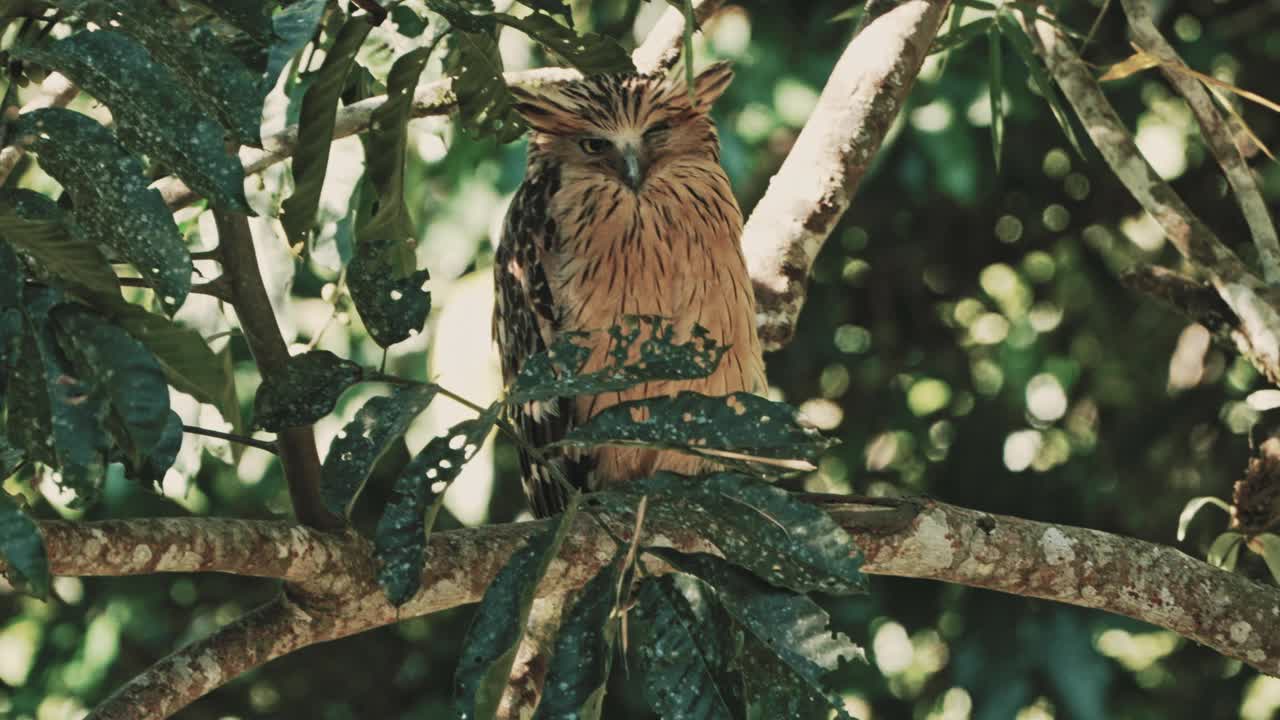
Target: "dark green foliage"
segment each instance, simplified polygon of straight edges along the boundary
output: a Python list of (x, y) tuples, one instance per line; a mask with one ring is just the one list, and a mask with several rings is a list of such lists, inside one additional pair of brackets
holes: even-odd
[(743, 634), (732, 622), (706, 585), (689, 576), (673, 575), (647, 579), (639, 587), (635, 616), (638, 621), (634, 644), (647, 701), (661, 717), (694, 720), (744, 720), (747, 716), (743, 680), (739, 671), (739, 656), (742, 652)]
[[(993, 29), (994, 18), (983, 18), (983, 19), (960, 26), (936, 38), (930, 49), (930, 54), (958, 49), (976, 39), (984, 36)], [(959, 18), (958, 11), (952, 10), (952, 18)]]
[(103, 401), (112, 420), (111, 426), (121, 429), (115, 437), (135, 464), (140, 464), (153, 453), (165, 432), (170, 419), (169, 393), (165, 377), (158, 363), (145, 346), (122, 329), (83, 307), (75, 305), (63, 305), (53, 309), (50, 316), (56, 326), (59, 345), (80, 379), (86, 384), (92, 396)]
[[(788, 463), (813, 461), (834, 443), (815, 430), (799, 425), (794, 408), (743, 391), (724, 397), (713, 397), (686, 390), (675, 395), (619, 403), (602, 411), (585, 423), (570, 430), (558, 445), (579, 447), (604, 444), (633, 445), (678, 449), (703, 456), (738, 460), (771, 459)], [(715, 451), (734, 453), (728, 457)]]
[(501, 406), (496, 404), (478, 417), (458, 423), (442, 435), (434, 438), (405, 466), (394, 485), (392, 499), (387, 505), (378, 524), (375, 539), (375, 557), (380, 560), (379, 580), (392, 604), (399, 605), (409, 600), (420, 587), (426, 545), (447, 490), (493, 428)]
[(197, 104), (180, 79), (165, 66), (154, 61), (147, 50), (122, 33), (106, 30), (93, 32), (83, 31), (40, 49), (25, 49), (16, 56), (58, 70), (110, 107), (118, 135), (123, 143), (136, 153), (162, 162), (214, 205), (252, 214), (243, 191), (244, 176), (239, 159), (226, 151), (223, 128), (199, 111)]
[(593, 33), (577, 34), (572, 29), (557, 22), (548, 14), (535, 13), (521, 18), (505, 14), (496, 14), (492, 16), (499, 23), (518, 29), (567, 62), (586, 74), (634, 72), (635, 68), (628, 53), (613, 39)]
[(425, 324), (431, 305), (431, 295), (425, 288), (430, 273), (425, 269), (417, 270), (404, 277), (397, 277), (392, 251), (371, 241), (357, 246), (355, 255), (348, 267), (348, 282), (353, 301), (371, 337), (381, 346), (388, 347), (418, 333)]
[(8, 386), (6, 390), (7, 419), (6, 432), (11, 443), (31, 459), (50, 465), (57, 465), (57, 457), (52, 445), (53, 433), (45, 372), (35, 338), (28, 329), (25, 317), (18, 311), (12, 310), (5, 313), (6, 324), (12, 323), (13, 313), (17, 312), (21, 321), (21, 334), (8, 339)]
[(299, 0), (284, 8), (272, 18), (273, 32), (276, 38), (269, 49), (266, 69), (263, 84), (266, 89), (274, 87), (283, 69), (316, 34), (328, 0)]
[(190, 257), (170, 213), (157, 191), (149, 188), (140, 162), (123, 148), (109, 130), (84, 115), (64, 109), (50, 108), (22, 114), (10, 130), (39, 156), (41, 167), (62, 183), (74, 202), (72, 220), (83, 229), (88, 240), (110, 247), (131, 264), (156, 292), (163, 307), (172, 313), (184, 302), (191, 286), (192, 265)]
[[(24, 189), (2, 189), (0, 193), (0, 238), (29, 256), (43, 269), (60, 280), (81, 286), (89, 291), (108, 296), (118, 296), (120, 292), (119, 282), (109, 263), (96, 244), (88, 241), (80, 228), (50, 199), (33, 191)], [(10, 274), (8, 278), (17, 279), (17, 274)], [(0, 308), (6, 305), (0, 300)]]
[(996, 13), (996, 23), (1000, 30), (1026, 66), (1037, 91), (1048, 104), (1060, 128), (1079, 157), (1084, 158), (1084, 152), (1074, 130), (1062, 99), (1041, 59), (1037, 56), (1028, 37), (1015, 19), (1005, 10)]
[(146, 456), (136, 463), (125, 457), (124, 460), (129, 476), (140, 483), (160, 487), (167, 471), (172, 467), (181, 448), (184, 435), (184, 428), (181, 418), (177, 413), (170, 411), (162, 432), (157, 442)]
[(565, 512), (512, 556), (487, 589), (469, 629), (455, 678), (455, 713), (459, 720), (491, 720), (495, 717), (502, 692), (505, 688), (539, 583), (559, 550), (576, 516), (580, 495), (574, 494), (567, 500)]
[(51, 580), (44, 546), (36, 522), (25, 513), (8, 493), (0, 488), (0, 557), (7, 569), (5, 576), (20, 588), (25, 588), (33, 595), (42, 599), (47, 597)]
[(574, 28), (574, 22), (572, 10), (565, 0), (518, 0), (519, 3), (535, 10), (540, 10), (550, 15), (558, 15), (564, 18), (570, 28)]
[(364, 378), (363, 369), (357, 364), (339, 357), (328, 351), (314, 350), (290, 358), (289, 362), (277, 372), (264, 378), (255, 395), (254, 406), (254, 423), (258, 426), (276, 433), (290, 427), (309, 425), (331, 412), (344, 391)]
[(314, 75), (302, 101), (298, 140), (292, 163), (295, 188), (293, 194), (283, 202), (281, 219), (291, 243), (304, 244), (312, 230), (329, 159), (338, 101), (354, 63), (355, 56), (372, 27), (363, 17), (347, 18), (337, 37), (329, 48), (323, 64)]
[(244, 32), (257, 43), (264, 46), (271, 42), (273, 34), (271, 12), (277, 3), (260, 0), (199, 0), (199, 2)]
[(403, 435), (414, 418), (424, 410), (436, 394), (434, 386), (395, 387), (391, 395), (371, 398), (357, 413), (332, 442), (322, 468), (321, 485), (321, 497), (328, 510), (337, 516), (348, 517), (377, 462)]
[(533, 720), (599, 720), (619, 629), (619, 618), (615, 614), (621, 562), (626, 548), (620, 550), (617, 556), (583, 587), (558, 632), (541, 700)]
[(695, 326), (688, 342), (674, 343), (674, 326), (659, 316), (627, 316), (621, 325), (610, 328), (609, 366), (587, 374), (581, 372), (590, 356), (590, 348), (580, 343), (588, 337), (585, 333), (561, 333), (548, 351), (532, 356), (525, 361), (510, 391), (509, 402), (518, 403), (625, 389), (650, 380), (695, 379), (705, 377), (714, 372), (727, 349), (717, 344), (701, 326)]
[(502, 77), (503, 66), (496, 42), (491, 31), (467, 31), (456, 29), (451, 35), (451, 50), (445, 61), (446, 70), (453, 79), (452, 89), (457, 101), (456, 121), (463, 130), (475, 138), (493, 137), (500, 143), (510, 142), (524, 133), (525, 125), (514, 109), (513, 98)]
[[(773, 585), (802, 593), (816, 592), (852, 594), (866, 591), (866, 578), (861, 572), (861, 556), (849, 535), (820, 507), (804, 502), (785, 490), (751, 478), (726, 472), (692, 479), (669, 473), (659, 474), (628, 484), (611, 493), (627, 496), (648, 495), (648, 514), (673, 525), (686, 527), (714, 543), (729, 561), (744, 568)], [(600, 500), (609, 504), (608, 495)]]

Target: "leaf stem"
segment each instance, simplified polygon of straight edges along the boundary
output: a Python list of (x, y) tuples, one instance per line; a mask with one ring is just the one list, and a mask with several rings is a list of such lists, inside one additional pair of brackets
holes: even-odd
[(273, 454), (278, 454), (277, 444), (272, 441), (262, 440), (245, 436), (222, 432), (196, 426), (184, 425), (182, 430), (186, 433), (210, 437), (234, 442), (266, 451)]

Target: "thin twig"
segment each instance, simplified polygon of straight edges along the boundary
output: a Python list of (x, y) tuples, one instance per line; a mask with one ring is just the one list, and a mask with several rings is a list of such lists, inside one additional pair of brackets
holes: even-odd
[(223, 432), (191, 425), (183, 425), (183, 431), (186, 433), (205, 436), (229, 441), (256, 448), (274, 454), (278, 454), (276, 442)]

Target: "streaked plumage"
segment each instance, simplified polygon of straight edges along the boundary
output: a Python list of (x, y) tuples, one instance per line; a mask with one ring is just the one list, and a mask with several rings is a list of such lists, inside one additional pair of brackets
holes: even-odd
[[(495, 260), (496, 301), (494, 327), (506, 382), (511, 382), (528, 356), (544, 350), (561, 331), (605, 331), (627, 315), (646, 314), (670, 317), (682, 342), (696, 323), (730, 349), (715, 374), (703, 380), (651, 383), (625, 391), (518, 408), (514, 420), (528, 441), (538, 447), (562, 437), (568, 428), (619, 402), (691, 389), (716, 396), (742, 390), (763, 393), (766, 386), (751, 286), (740, 246), (742, 216), (720, 163), (718, 137), (706, 111), (733, 78), (727, 64), (711, 66), (696, 78), (692, 103), (682, 81), (650, 76), (611, 75), (516, 92), (518, 110), (532, 127), (526, 176), (511, 205)], [(573, 483), (591, 489), (644, 476), (660, 469), (691, 473), (705, 469), (705, 462), (687, 455), (633, 448), (600, 448), (586, 457), (556, 455), (556, 460)], [(524, 486), (536, 515), (551, 515), (562, 506), (563, 494), (547, 471), (522, 452)], [(588, 370), (605, 365), (608, 334), (595, 332)]]

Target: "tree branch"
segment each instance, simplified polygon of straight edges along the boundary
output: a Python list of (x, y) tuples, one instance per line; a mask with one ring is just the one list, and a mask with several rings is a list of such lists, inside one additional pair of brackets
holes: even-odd
[(1152, 19), (1150, 3), (1146, 0), (1122, 0), (1121, 4), (1128, 18), (1133, 35), (1139, 45), (1158, 60), (1163, 73), (1169, 81), (1186, 100), (1200, 126), (1202, 137), (1223, 170), (1235, 194), (1257, 247), (1265, 279), (1271, 285), (1280, 284), (1280, 239), (1254, 176), (1204, 85), (1198, 80), (1174, 68), (1185, 65), (1174, 49), (1158, 31)]
[(759, 335), (766, 349), (778, 349), (789, 341), (805, 297), (809, 272), (823, 244), (848, 207), (860, 181), (903, 104), (943, 18), (948, 0), (907, 0), (871, 18), (848, 45), (830, 77), (811, 116), (763, 198), (753, 210), (744, 230), (743, 247), (755, 288)]
[[(644, 43), (633, 52), (633, 61), (641, 72), (662, 72), (673, 66), (680, 57), (684, 21), (682, 13), (674, 8), (668, 8)], [(239, 154), (246, 176), (253, 175), (292, 156), (297, 144), (298, 125), (291, 125), (263, 139), (261, 149), (246, 147), (240, 149)], [(420, 86), (415, 93), (410, 116), (416, 118), (448, 114), (457, 106), (451, 79), (445, 78)], [(365, 132), (369, 128), (374, 112), (388, 100), (382, 95), (357, 102), (340, 109), (335, 120), (334, 140)], [(522, 87), (534, 87), (548, 83), (580, 79), (581, 73), (571, 68), (543, 68), (531, 70), (503, 73), (506, 84)], [(185, 208), (200, 197), (177, 177), (169, 176), (153, 183), (171, 209)], [(701, 23), (722, 5), (722, 0), (701, 0), (695, 3), (695, 15)]]
[[(252, 235), (247, 218), (244, 214), (215, 210), (214, 215), (219, 237), (219, 246), (224, 277), (228, 278), (228, 291), (243, 333), (260, 371), (264, 377), (283, 368), (290, 358), (262, 279)], [(342, 527), (342, 522), (327, 511), (320, 498), (319, 487), (321, 468), (313, 432), (310, 426), (288, 428), (281, 432), (276, 443), (296, 516), (302, 524), (323, 529), (337, 529)]]

